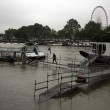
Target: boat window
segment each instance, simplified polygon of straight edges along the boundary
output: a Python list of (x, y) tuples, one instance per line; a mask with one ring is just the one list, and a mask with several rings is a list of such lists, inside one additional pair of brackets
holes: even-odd
[(104, 51), (102, 50), (103, 48), (102, 49), (103, 45), (101, 44), (99, 44), (98, 54), (100, 54)]
[(96, 48), (97, 50), (96, 44), (92, 44), (92, 50), (90, 50), (94, 53), (96, 53)]
[(95, 45), (97, 44), (92, 44), (92, 52), (95, 53), (100, 54), (104, 54), (106, 50), (106, 45), (104, 44), (99, 44)]
[(103, 45), (103, 55), (105, 53), (106, 49), (106, 45), (104, 43)]
[(104, 54), (106, 50), (106, 45), (104, 44), (99, 44), (98, 53), (99, 54)]
[(23, 51), (25, 52), (27, 50), (26, 47), (23, 47), (22, 50)]
[(96, 49), (96, 44), (93, 44), (92, 47), (94, 49)]

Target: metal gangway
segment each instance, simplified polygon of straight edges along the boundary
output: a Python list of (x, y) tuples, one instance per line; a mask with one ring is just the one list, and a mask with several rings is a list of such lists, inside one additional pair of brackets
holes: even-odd
[[(58, 72), (56, 75), (57, 77), (53, 79), (50, 77), (56, 74), (47, 74), (47, 80), (42, 82), (37, 83), (35, 79), (34, 92), (34, 98), (35, 96), (36, 91), (38, 91), (44, 89), (46, 90), (42, 93), (40, 94), (39, 95), (39, 102), (42, 101), (44, 101), (50, 99), (50, 98), (59, 96), (67, 91), (74, 89), (75, 89), (75, 84), (76, 86), (75, 82), (76, 78), (76, 73), (75, 75), (72, 71), (71, 73), (69, 72), (62, 73)], [(54, 83), (55, 85), (53, 87), (48, 84), (52, 82), (56, 82)], [(41, 86), (44, 84), (46, 86)]]
[[(87, 70), (82, 70), (82, 69), (77, 71), (77, 69), (74, 69), (72, 72), (70, 69), (70, 71), (60, 72), (52, 74), (47, 74), (47, 80), (40, 82), (37, 83), (35, 79), (34, 90), (34, 97), (36, 96), (36, 92), (40, 94), (38, 94), (39, 98), (38, 101), (39, 99), (39, 103), (40, 102), (50, 99), (54, 97), (59, 97), (68, 92), (73, 90), (77, 88), (77, 86), (82, 84), (84, 83), (78, 83), (76, 82), (78, 74), (87, 74), (90, 72)], [(37, 92), (41, 90), (42, 91), (43, 89), (43, 92), (41, 93)], [(54, 79), (53, 76), (56, 76)], [(51, 84), (52, 82), (52, 86)]]
[[(103, 70), (98, 72), (93, 72), (89, 70), (88, 71), (86, 67), (86, 71), (85, 68), (83, 71), (83, 69), (76, 71), (78, 70), (73, 71), (69, 71), (60, 73), (60, 72), (52, 74), (47, 74), (47, 80), (42, 82), (37, 83), (35, 79), (34, 90), (34, 99), (36, 95), (36, 91), (37, 92), (40, 94), (38, 95), (39, 97), (38, 102), (41, 102), (51, 99), (51, 98), (60, 97), (65, 94), (69, 92), (70, 91), (74, 91), (76, 89), (83, 89), (88, 88), (97, 84), (103, 81), (103, 82), (108, 80), (109, 82), (110, 76), (110, 70), (108, 69)], [(43, 90), (44, 91), (40, 93), (37, 91), (41, 91), (39, 90)], [(56, 77), (54, 78), (51, 77), (54, 75), (56, 75)], [(53, 82), (53, 83), (51, 86), (50, 83)]]

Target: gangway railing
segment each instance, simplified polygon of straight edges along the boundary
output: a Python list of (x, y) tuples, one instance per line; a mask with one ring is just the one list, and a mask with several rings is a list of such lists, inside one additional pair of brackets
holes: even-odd
[[(44, 90), (45, 89), (47, 94), (48, 93), (57, 92), (54, 94), (59, 95), (57, 94), (61, 95), (61, 94), (64, 90), (69, 88), (72, 89), (73, 83), (74, 81), (75, 83), (75, 80), (76, 74), (73, 74), (73, 71), (72, 73), (68, 72), (60, 73), (58, 72), (56, 75), (57, 75), (57, 78), (51, 79), (53, 78), (49, 79), (51, 78), (48, 78), (52, 76), (56, 74), (48, 74), (47, 75), (47, 80), (42, 82), (37, 83), (35, 79), (34, 90), (34, 98), (35, 96), (36, 91)], [(49, 83), (54, 81), (58, 81), (56, 83), (56, 85), (59, 85), (59, 89), (60, 87), (59, 91), (49, 91), (50, 88)], [(40, 100), (40, 93), (39, 95), (39, 102)], [(45, 86), (42, 86), (42, 84), (45, 84)], [(70, 84), (68, 86), (65, 84)], [(67, 86), (64, 86), (65, 85)]]

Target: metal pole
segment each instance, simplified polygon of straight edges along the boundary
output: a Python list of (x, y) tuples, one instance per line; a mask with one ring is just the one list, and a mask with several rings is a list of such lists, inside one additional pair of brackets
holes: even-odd
[(43, 70), (44, 68), (44, 60), (43, 62)]
[(47, 93), (48, 91), (48, 77), (49, 77), (47, 72)]
[(34, 96), (35, 98), (36, 86), (36, 81), (35, 79), (34, 91)]
[(89, 69), (88, 71), (88, 89), (89, 87)]
[(60, 89), (60, 97), (61, 95), (61, 89), (62, 79), (62, 75), (61, 73), (61, 78)]
[(58, 85), (59, 83), (59, 71), (58, 73)]
[(73, 74), (72, 72), (71, 79), (71, 91), (72, 89), (72, 84)]
[(61, 53), (60, 55), (59, 66), (60, 69), (61, 57)]
[(47, 70), (48, 68), (48, 52), (47, 54)]
[(73, 61), (72, 59), (71, 71), (72, 72)]
[(40, 94), (39, 96), (39, 104), (40, 102)]
[(75, 55), (74, 64), (74, 72), (75, 70), (75, 63), (76, 57)]

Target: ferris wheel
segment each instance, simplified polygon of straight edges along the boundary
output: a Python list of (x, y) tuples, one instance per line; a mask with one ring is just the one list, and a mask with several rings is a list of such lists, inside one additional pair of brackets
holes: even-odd
[(96, 6), (98, 7), (95, 7), (91, 15), (91, 21), (93, 21), (97, 23), (100, 23), (102, 28), (109, 26), (108, 25), (108, 18), (106, 10), (101, 6)]

